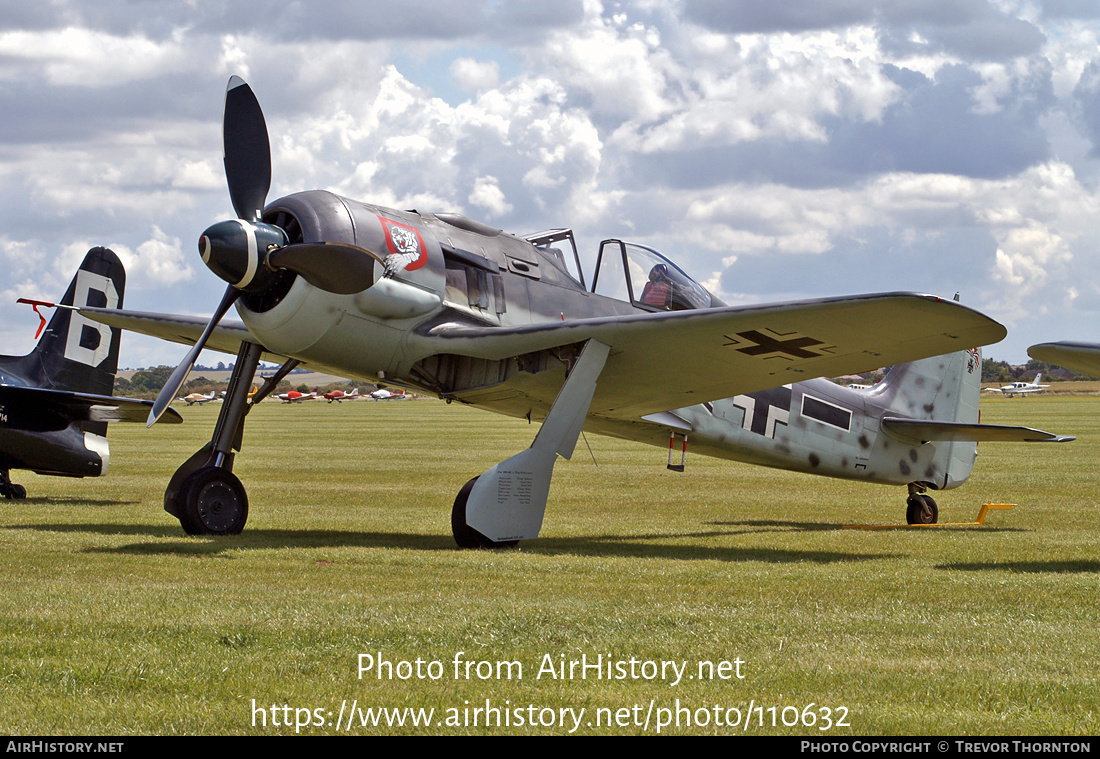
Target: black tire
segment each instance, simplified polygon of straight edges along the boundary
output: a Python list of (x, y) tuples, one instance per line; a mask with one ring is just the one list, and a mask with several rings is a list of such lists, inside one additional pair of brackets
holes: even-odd
[(185, 479), (179, 491), (178, 499), (181, 526), (190, 535), (238, 535), (243, 529), (247, 520), (248, 502), (246, 491), (237, 477), (227, 470), (216, 467), (205, 467), (194, 472)]
[(938, 507), (935, 501), (929, 495), (915, 495), (907, 500), (907, 523), (912, 525), (915, 524), (934, 524), (938, 523)]
[(459, 548), (466, 549), (489, 548), (487, 549), (515, 547), (519, 541), (509, 541), (499, 542), (493, 541), (467, 524), (466, 517), (467, 502), (478, 477), (474, 477), (465, 484), (456, 497), (452, 510), (451, 520), (452, 532), (455, 541)]
[(26, 495), (26, 490), (24, 486), (12, 483), (7, 483), (3, 484), (0, 484), (0, 496), (5, 498), (14, 500), (25, 499)]

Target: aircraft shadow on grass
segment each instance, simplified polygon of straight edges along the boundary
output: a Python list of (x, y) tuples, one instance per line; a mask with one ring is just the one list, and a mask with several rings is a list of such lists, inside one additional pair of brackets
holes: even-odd
[(117, 500), (87, 499), (89, 498), (60, 496), (61, 497), (31, 497), (24, 500), (20, 507), (33, 506), (52, 506), (111, 507), (142, 504), (140, 500), (121, 501)]
[[(710, 524), (725, 526), (737, 526), (754, 527), (759, 529), (744, 530), (743, 534), (755, 532), (777, 532), (781, 531), (794, 532), (837, 531), (849, 528), (845, 526), (833, 523), (822, 523), (770, 520), (747, 520), (738, 522), (711, 522)], [(968, 524), (961, 524), (957, 526), (943, 525), (935, 527), (936, 531), (941, 533), (945, 531), (954, 532), (972, 530), (974, 525)], [(981, 531), (985, 533), (1023, 532), (1023, 529), (1015, 527), (993, 527), (984, 524)], [(897, 529), (907, 529), (902, 525), (896, 525)], [(762, 528), (782, 528), (781, 530)]]
[[(548, 538), (536, 545), (525, 545), (522, 551), (538, 554), (564, 554), (662, 559), (726, 561), (731, 562), (757, 561), (780, 564), (803, 562), (825, 564), (892, 559), (901, 555), (893, 553), (867, 553), (766, 548), (750, 548), (655, 544), (647, 541), (736, 535), (744, 532), (709, 531), (698, 533), (666, 533), (626, 538), (608, 535), (562, 538)], [(405, 533), (267, 530), (257, 529), (244, 538), (213, 538), (203, 541), (185, 540), (151, 543), (140, 543), (114, 547), (90, 547), (84, 552), (111, 554), (205, 556), (231, 551), (236, 552), (274, 548), (331, 548), (346, 547), (391, 548), (452, 552), (454, 548), (449, 538), (443, 535), (412, 535)], [(86, 532), (108, 535), (126, 534), (153, 537), (176, 537), (176, 531), (147, 525), (88, 524), (78, 525), (15, 525), (7, 528), (69, 533)]]
[(1006, 571), (1019, 573), (1038, 574), (1052, 573), (1057, 574), (1100, 574), (1100, 560), (1086, 559), (1088, 560), (1026, 561), (1006, 562), (1001, 561), (981, 562), (955, 563), (937, 565), (935, 569), (961, 571)]

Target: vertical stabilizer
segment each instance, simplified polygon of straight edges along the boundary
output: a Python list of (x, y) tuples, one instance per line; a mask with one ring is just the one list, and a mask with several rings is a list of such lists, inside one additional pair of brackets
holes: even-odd
[[(44, 388), (108, 395), (112, 394), (117, 369), (121, 332), (90, 320), (67, 308), (56, 308), (35, 349), (23, 359), (24, 378)], [(98, 246), (88, 252), (59, 305), (122, 308), (126, 273), (115, 252)]]
[[(889, 413), (906, 418), (975, 424), (979, 422), (979, 400), (981, 392), (981, 354), (980, 347), (895, 366), (884, 380)], [(936, 447), (931, 470), (935, 478), (924, 483), (936, 489), (948, 489), (962, 484), (971, 473), (977, 452), (977, 443), (968, 441), (942, 440), (925, 444)]]

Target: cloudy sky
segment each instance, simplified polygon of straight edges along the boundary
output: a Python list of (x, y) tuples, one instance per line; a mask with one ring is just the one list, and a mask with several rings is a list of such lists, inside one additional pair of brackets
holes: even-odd
[[(589, 268), (601, 238), (622, 237), (663, 250), (730, 304), (898, 290), (954, 295), (1007, 324), (1010, 336), (985, 355), (1022, 363), (1028, 345), (1053, 339), (1100, 340), (1100, 7), (1094, 0), (671, 0), (447, 0), (294, 2), (239, 0), (106, 0), (100, 2), (0, 0), (0, 351), (29, 351), (37, 319), (16, 297), (57, 299), (89, 246), (111, 246), (128, 265), (128, 308), (198, 314), (212, 312), (225, 286), (199, 260), (194, 241), (209, 223), (233, 216), (221, 167), (220, 123), (225, 84), (232, 73), (247, 78), (264, 106), (274, 150), (271, 198), (299, 190), (325, 188), (360, 200), (425, 211), (458, 211), (516, 233), (572, 225)], [(128, 334), (123, 341), (122, 366), (176, 364), (183, 348)]]

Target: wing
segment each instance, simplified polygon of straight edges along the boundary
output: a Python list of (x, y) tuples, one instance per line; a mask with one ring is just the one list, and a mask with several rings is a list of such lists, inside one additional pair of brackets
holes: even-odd
[[(209, 318), (89, 307), (75, 309), (90, 319), (111, 326), (187, 345), (194, 345), (207, 325)], [(257, 342), (242, 322), (222, 319), (204, 347), (235, 355), (244, 341)], [(275, 363), (284, 363), (286, 356), (265, 351), (262, 355), (263, 360)]]
[(1076, 440), (1075, 436), (1064, 436), (1020, 426), (977, 424), (884, 417), (881, 422), (883, 429), (900, 437), (922, 443), (935, 440), (967, 441), (978, 442), (1065, 442)]
[[(0, 405), (6, 412), (5, 426), (18, 429), (40, 432), (62, 430), (74, 421), (117, 422), (146, 422), (152, 401), (31, 387), (1, 386), (0, 391)], [(182, 423), (182, 418), (177, 411), (169, 409), (163, 420), (172, 423)]]
[[(498, 360), (594, 339), (612, 347), (598, 382), (590, 413), (629, 418), (751, 392), (819, 376), (839, 376), (975, 347), (1004, 339), (1005, 327), (966, 306), (932, 296), (907, 293), (891, 293), (778, 304), (645, 314), (547, 323), (508, 329), (439, 324), (422, 336), (435, 351)], [(561, 384), (539, 383), (536, 375), (518, 390), (540, 405), (552, 400)], [(458, 394), (463, 400), (489, 402), (493, 388), (480, 395), (476, 392)]]
[(1034, 345), (1028, 348), (1028, 355), (1037, 360), (1060, 366), (1095, 377), (1100, 377), (1100, 344), (1076, 342), (1053, 342)]

